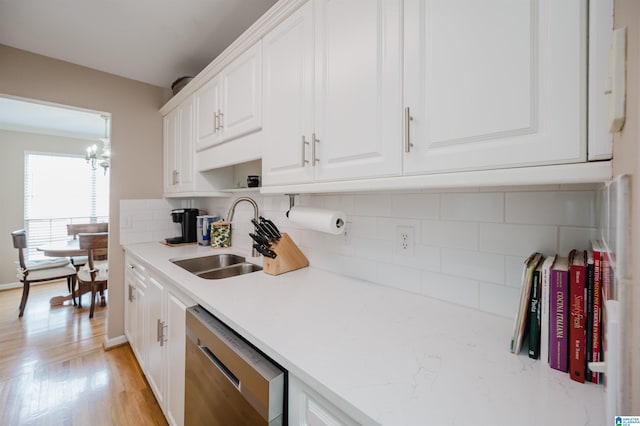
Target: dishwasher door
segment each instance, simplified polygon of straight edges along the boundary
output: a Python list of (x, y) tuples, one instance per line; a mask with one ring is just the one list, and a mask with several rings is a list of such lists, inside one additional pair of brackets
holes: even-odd
[(204, 425), (282, 425), (284, 408), (284, 372), (263, 355), (237, 336), (225, 325), (199, 306), (187, 309), (186, 369), (185, 384), (185, 426)]

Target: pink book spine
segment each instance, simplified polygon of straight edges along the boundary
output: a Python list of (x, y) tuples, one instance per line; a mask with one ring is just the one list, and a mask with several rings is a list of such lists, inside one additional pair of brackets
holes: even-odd
[(549, 363), (550, 367), (564, 372), (568, 372), (568, 308), (569, 296), (568, 292), (569, 280), (568, 271), (564, 270), (552, 269), (550, 276), (550, 301), (549, 320), (550, 324), (549, 341)]

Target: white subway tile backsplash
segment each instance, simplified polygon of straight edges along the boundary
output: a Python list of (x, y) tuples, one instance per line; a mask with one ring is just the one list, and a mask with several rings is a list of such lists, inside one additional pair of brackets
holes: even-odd
[(378, 263), (378, 283), (403, 290), (415, 293), (419, 293), (421, 288), (421, 271), (417, 269), (385, 263)]
[(573, 249), (580, 249), (587, 250), (590, 246), (590, 240), (598, 239), (598, 233), (596, 228), (584, 228), (560, 227), (558, 254), (565, 256)]
[[(525, 260), (527, 259), (529, 255), (524, 256), (506, 256), (505, 262), (506, 264), (506, 273), (505, 282), (506, 286), (514, 288), (519, 290), (521, 288), (522, 280), (522, 273)], [(555, 253), (544, 253), (548, 255), (552, 255)]]
[(391, 195), (387, 194), (376, 194), (368, 195), (355, 195), (343, 198), (343, 211), (347, 216), (352, 215), (368, 216), (379, 217), (377, 216), (387, 217), (391, 216)]
[(480, 193), (472, 194), (464, 193), (462, 194), (441, 194), (441, 218), (447, 220), (455, 220), (485, 222), (504, 222), (504, 193)]
[(545, 253), (551, 253), (557, 250), (557, 238), (558, 231), (556, 226), (539, 226), (521, 225), (480, 223), (480, 251), (505, 254), (506, 255), (519, 255), (528, 256), (531, 252), (538, 251)]
[(416, 245), (414, 251), (414, 255), (410, 256), (396, 253), (392, 259), (394, 264), (411, 267), (419, 269), (437, 272), (441, 270), (441, 248), (421, 245)]
[(422, 275), (421, 291), (423, 295), (469, 307), (478, 308), (479, 304), (479, 285), (477, 281), (435, 273), (427, 272), (423, 272)]
[(350, 244), (335, 248), (346, 255), (360, 258), (364, 258), (379, 261), (385, 261), (393, 257), (393, 247), (389, 244), (382, 242), (376, 239), (363, 237), (354, 237), (349, 239), (349, 243)]
[(491, 312), (501, 316), (513, 319), (515, 316), (520, 294), (520, 290), (515, 288), (502, 286), (489, 283), (479, 282), (479, 309), (487, 312)]
[(596, 223), (595, 208), (595, 191), (559, 191), (555, 192), (518, 192), (506, 194), (506, 223), (578, 226), (594, 227)]
[(442, 249), (442, 272), (449, 275), (458, 276), (483, 281), (504, 284), (505, 274), (505, 260), (503, 255), (474, 251), (450, 249)]
[(423, 220), (421, 223), (421, 243), (424, 245), (443, 247), (467, 249), (478, 249), (478, 223), (468, 222), (455, 222), (431, 220)]
[[(566, 255), (571, 248), (586, 248), (589, 239), (598, 238), (599, 214), (606, 221), (606, 213), (596, 213), (598, 185), (566, 186), (548, 185), (528, 187), (460, 188), (445, 191), (425, 190), (380, 193), (297, 195), (295, 204), (344, 211), (347, 216), (346, 233), (337, 236), (300, 228), (290, 223), (285, 214), (289, 207), (289, 196), (250, 194), (260, 205), (260, 214), (271, 219), (296, 242), (314, 267), (478, 309), (511, 318), (514, 314), (520, 291), (523, 262), (532, 251), (540, 251), (547, 255), (558, 253)], [(178, 225), (171, 223), (170, 210), (180, 205), (174, 200), (122, 200), (120, 207), (120, 241), (124, 244), (147, 241), (160, 241), (179, 232)], [(241, 250), (250, 248), (251, 242), (247, 234), (252, 228), (249, 219), (254, 215), (248, 204), (240, 203), (234, 219), (234, 246), (242, 245)], [(213, 215), (226, 216), (230, 203), (238, 197), (201, 199), (196, 202)], [(396, 249), (396, 233), (398, 225), (414, 228), (414, 251), (408, 253)]]
[(391, 216), (395, 218), (414, 218), (419, 219), (430, 218), (437, 219), (439, 216), (439, 198), (437, 194), (405, 194), (401, 195), (393, 195), (391, 198)]
[(347, 218), (345, 229), (349, 236), (365, 237), (366, 236), (376, 236), (381, 239), (392, 240), (392, 232), (393, 231), (379, 228), (379, 222), (380, 218), (363, 216), (351, 216)]

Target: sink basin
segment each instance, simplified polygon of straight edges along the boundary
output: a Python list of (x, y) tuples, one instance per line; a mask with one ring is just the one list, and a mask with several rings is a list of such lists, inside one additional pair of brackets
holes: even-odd
[(263, 269), (261, 266), (246, 262), (245, 263), (241, 263), (197, 274), (199, 277), (207, 279), (218, 279), (227, 278), (254, 272), (259, 271)]
[(192, 273), (196, 274), (230, 266), (232, 265), (241, 263), (245, 261), (244, 257), (228, 253), (219, 254), (208, 256), (171, 261), (175, 264)]
[(222, 279), (254, 272), (262, 270), (261, 266), (246, 262), (244, 257), (228, 253), (178, 260), (172, 260), (173, 263), (198, 276), (205, 279)]

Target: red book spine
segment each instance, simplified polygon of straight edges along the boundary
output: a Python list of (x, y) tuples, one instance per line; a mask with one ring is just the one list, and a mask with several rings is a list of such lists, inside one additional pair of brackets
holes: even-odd
[[(600, 329), (601, 321), (601, 254), (598, 250), (593, 250), (594, 264), (593, 302), (592, 331), (592, 362), (600, 362), (600, 351), (601, 331)], [(591, 372), (592, 383), (599, 383), (599, 373)]]
[(585, 379), (586, 357), (586, 311), (585, 307), (586, 299), (585, 295), (586, 283), (586, 264), (583, 251), (574, 251), (569, 271), (570, 279), (569, 289), (570, 291), (570, 318), (569, 341), (569, 369), (571, 379), (584, 384)]

